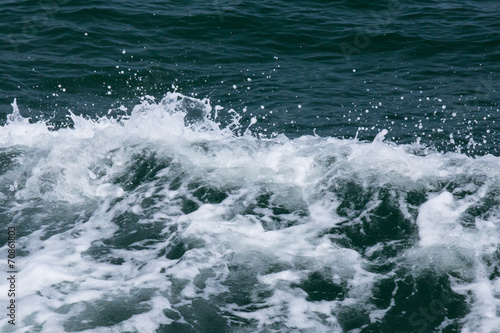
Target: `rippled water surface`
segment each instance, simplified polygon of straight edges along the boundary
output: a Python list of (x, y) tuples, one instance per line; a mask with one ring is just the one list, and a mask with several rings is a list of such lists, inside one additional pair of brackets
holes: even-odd
[[(500, 332), (500, 98), (500, 4), (496, 1), (222, 1), (87, 1), (54, 0), (50, 1), (0, 1), (0, 222), (4, 231), (0, 235), (3, 257), (7, 258), (7, 226), (17, 228), (17, 325), (11, 326), (6, 316), (0, 317), (0, 331), (6, 332)], [(8, 281), (0, 283), (0, 304), (7, 304)]]

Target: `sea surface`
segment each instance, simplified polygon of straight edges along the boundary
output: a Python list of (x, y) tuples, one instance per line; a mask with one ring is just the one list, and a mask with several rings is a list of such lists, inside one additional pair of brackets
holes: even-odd
[[(341, 332), (366, 333), (440, 332), (500, 333), (500, 2), (495, 0), (379, 0), (266, 0), (144, 1), (0, 0), (0, 309), (0, 332), (168, 333)], [(15, 228), (16, 297), (9, 296), (8, 235)], [(16, 305), (15, 326), (7, 315), (13, 298)]]

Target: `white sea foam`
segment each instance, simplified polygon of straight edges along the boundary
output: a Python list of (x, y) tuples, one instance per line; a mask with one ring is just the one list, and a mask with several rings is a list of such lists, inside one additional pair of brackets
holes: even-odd
[[(17, 244), (27, 255), (19, 254), (16, 263), (19, 268), (18, 321), (14, 328), (3, 317), (0, 321), (1, 332), (56, 332), (71, 331), (94, 332), (151, 332), (176, 320), (182, 323), (192, 323), (184, 308), (199, 299), (217, 307), (218, 311), (248, 320), (258, 329), (270, 326), (279, 331), (340, 332), (346, 325), (340, 314), (350, 308), (368, 312), (372, 321), (380, 320), (389, 309), (376, 309), (369, 301), (376, 282), (395, 274), (371, 271), (368, 256), (397, 241), (390, 240), (367, 246), (365, 250), (337, 242), (332, 230), (346, 223), (377, 222), (373, 212), (384, 199), (379, 189), (385, 189), (402, 213), (417, 229), (418, 240), (389, 260), (413, 268), (416, 275), (428, 268), (436, 272), (460, 272), (462, 278), (451, 281), (453, 292), (469, 296), (470, 310), (465, 319), (464, 330), (471, 332), (494, 332), (500, 325), (500, 279), (489, 277), (500, 239), (498, 209), (494, 202), (485, 214), (473, 216), (467, 225), (463, 217), (471, 207), (498, 200), (500, 159), (493, 156), (472, 158), (458, 153), (438, 153), (417, 145), (395, 145), (384, 141), (385, 130), (372, 142), (307, 136), (292, 140), (282, 135), (272, 139), (257, 139), (248, 131), (240, 137), (209, 119), (212, 111), (209, 101), (185, 97), (178, 93), (170, 93), (157, 104), (151, 99), (137, 106), (128, 118), (91, 120), (71, 114), (75, 127), (51, 131), (43, 122), (31, 123), (21, 117), (15, 103), (7, 124), (0, 128), (0, 149), (11, 155), (12, 166), (0, 176), (2, 191), (0, 199), (9, 212), (4, 214), (22, 235)], [(313, 272), (320, 272), (328, 282), (344, 288), (338, 297), (332, 294), (313, 302), (302, 285)], [(111, 325), (102, 320), (97, 313), (117, 306), (118, 311), (130, 313)], [(366, 203), (343, 214), (338, 212), (366, 190)], [(335, 190), (345, 182), (358, 184), (351, 200)], [(414, 192), (424, 194), (422, 204), (412, 203), (408, 198)], [(165, 315), (164, 311), (174, 311), (180, 319)], [(0, 303), (6, 304), (6, 294), (1, 292)], [(1, 282), (0, 290), (8, 290), (6, 282)]]

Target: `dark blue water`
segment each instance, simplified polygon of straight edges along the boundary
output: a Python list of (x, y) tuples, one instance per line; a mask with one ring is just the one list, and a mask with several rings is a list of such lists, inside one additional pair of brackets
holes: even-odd
[[(254, 131), (272, 130), (290, 135), (317, 134), (322, 136), (351, 137), (361, 128), (360, 138), (370, 139), (383, 128), (389, 128), (392, 141), (410, 143), (421, 137), (424, 142), (448, 150), (474, 142), (473, 152), (494, 154), (498, 140), (498, 116), (499, 4), (493, 1), (445, 2), (440, 1), (420, 2), (313, 1), (274, 2), (234, 1), (190, 1), (180, 4), (165, 2), (89, 2), (83, 5), (64, 0), (3, 2), (2, 39), (2, 115), (10, 113), (10, 102), (17, 97), (29, 117), (41, 116), (62, 123), (69, 110), (91, 116), (105, 113), (112, 106), (137, 103), (137, 97), (146, 94), (161, 97), (174, 84), (184, 94), (210, 98), (227, 109), (234, 108), (238, 113), (245, 107), (259, 117), (268, 116)], [(454, 134), (455, 143), (449, 144), (449, 134)]]
[[(500, 150), (500, 3), (496, 1), (223, 1), (90, 1), (49, 0), (43, 1), (0, 1), (0, 221), (5, 230), (0, 239), (7, 259), (7, 226), (16, 227), (19, 274), (18, 316), (15, 327), (0, 317), (1, 332), (499, 332), (500, 322)], [(6, 282), (0, 286), (1, 304), (8, 303)]]

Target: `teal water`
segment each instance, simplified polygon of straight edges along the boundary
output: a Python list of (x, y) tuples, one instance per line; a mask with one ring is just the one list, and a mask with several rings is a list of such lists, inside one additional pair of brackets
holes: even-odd
[[(471, 138), (476, 144), (473, 150), (482, 153), (495, 152), (498, 144), (498, 118), (499, 4), (494, 1), (429, 1), (424, 3), (403, 1), (274, 1), (263, 3), (252, 1), (189, 1), (179, 5), (170, 2), (92, 1), (84, 5), (64, 0), (2, 2), (1, 43), (1, 100), (3, 119), (9, 112), (13, 98), (18, 98), (26, 115), (63, 122), (70, 108), (75, 114), (100, 115), (119, 105), (135, 105), (139, 96), (147, 94), (160, 97), (174, 85), (184, 94), (210, 98), (227, 109), (234, 108), (240, 114), (245, 107), (257, 117), (267, 116), (253, 131), (273, 131), (292, 135), (317, 134), (322, 136), (351, 137), (361, 128), (360, 138), (372, 139), (381, 129), (389, 129), (394, 142), (412, 143), (419, 137), (429, 145), (449, 150), (461, 145), (466, 151)], [(449, 143), (451, 133), (456, 143)]]
[[(1, 332), (500, 332), (500, 160), (498, 148), (500, 141), (500, 3), (493, 1), (227, 1), (87, 1), (52, 0), (48, 1), (0, 1), (0, 224), (15, 227), (18, 233), (19, 289), (19, 316), (15, 328), (0, 316)], [(0, 303), (8, 303), (6, 282), (0, 285)], [(3, 254), (7, 251), (7, 232), (0, 235)]]

